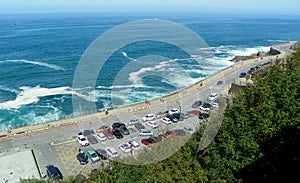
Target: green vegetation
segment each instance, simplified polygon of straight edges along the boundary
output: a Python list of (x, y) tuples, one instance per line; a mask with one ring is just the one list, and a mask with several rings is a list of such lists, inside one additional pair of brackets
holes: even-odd
[[(116, 162), (111, 162), (111, 166), (93, 173), (88, 180), (82, 182), (182, 182), (257, 182), (281, 181), (288, 182), (296, 178), (299, 167), (299, 148), (297, 148), (300, 143), (299, 123), (300, 117), (300, 48), (285, 61), (278, 60), (271, 66), (258, 72), (253, 79), (255, 84), (248, 87), (233, 100), (233, 104), (227, 107), (221, 127), (215, 139), (207, 148), (202, 151), (199, 150), (199, 143), (203, 132), (203, 128), (194, 134), (183, 147), (172, 156), (158, 163), (132, 166), (123, 164)], [(63, 182), (81, 182), (71, 177)]]

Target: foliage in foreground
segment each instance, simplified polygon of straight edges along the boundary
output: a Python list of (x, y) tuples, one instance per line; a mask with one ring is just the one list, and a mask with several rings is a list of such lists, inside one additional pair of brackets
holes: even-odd
[[(269, 67), (265, 70), (258, 72), (255, 78), (255, 85), (248, 86), (246, 90), (235, 98), (233, 105), (227, 108), (223, 122), (219, 132), (214, 141), (209, 147), (202, 151), (199, 150), (199, 142), (202, 135), (203, 134), (201, 130), (194, 134), (190, 140), (178, 151), (170, 157), (160, 162), (153, 164), (134, 166), (121, 164), (116, 162), (112, 162), (112, 168), (106, 168), (93, 173), (89, 179), (82, 182), (182, 182), (255, 182), (278, 181), (282, 180), (287, 181), (297, 177), (297, 169), (299, 169), (299, 152), (298, 148), (300, 136), (299, 130), (300, 112), (300, 61), (299, 59), (300, 51), (299, 49), (285, 62), (278, 60), (274, 65)], [(81, 181), (71, 177), (63, 182), (79, 182)]]

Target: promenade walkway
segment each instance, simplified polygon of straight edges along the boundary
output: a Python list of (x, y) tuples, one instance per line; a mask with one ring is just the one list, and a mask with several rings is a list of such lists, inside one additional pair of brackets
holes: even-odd
[[(236, 72), (239, 73), (240, 69), (245, 68), (250, 65), (276, 59), (277, 58), (284, 58), (288, 54), (289, 49), (292, 44), (287, 44), (276, 45), (272, 47), (282, 52), (280, 55), (274, 56), (265, 56), (263, 59), (259, 58), (249, 60), (236, 63), (235, 64), (220, 71), (210, 76), (203, 80), (198, 82), (193, 85), (175, 92), (168, 95), (150, 100), (148, 103), (142, 102), (132, 104), (118, 107), (109, 111), (109, 117), (115, 116), (116, 114), (137, 113), (149, 109), (149, 105), (158, 107), (163, 106), (169, 103), (174, 103), (177, 101), (182, 99), (182, 97), (196, 92), (201, 92), (215, 84), (216, 81), (222, 80), (228, 76)], [(5, 131), (0, 131), (0, 142), (2, 142), (16, 138), (20, 138), (33, 135), (40, 133), (49, 132), (57, 130), (74, 126), (79, 123), (86, 123), (100, 119), (104, 120), (108, 117), (103, 111), (95, 113), (77, 117), (61, 120), (46, 123), (23, 127)], [(224, 94), (229, 90), (230, 84), (229, 82), (228, 84), (224, 89)]]

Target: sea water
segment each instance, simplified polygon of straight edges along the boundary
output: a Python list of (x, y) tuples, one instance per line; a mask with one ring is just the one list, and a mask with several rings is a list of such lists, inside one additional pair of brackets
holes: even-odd
[[(5, 130), (9, 128), (47, 122), (72, 117), (78, 115), (73, 113), (72, 102), (72, 95), (77, 94), (72, 85), (77, 65), (86, 48), (98, 37), (110, 29), (127, 22), (140, 20), (157, 18), (177, 23), (190, 29), (200, 36), (207, 44), (214, 55), (202, 65), (196, 63), (171, 45), (153, 41), (143, 41), (128, 45), (115, 52), (108, 60), (108, 64), (104, 65), (96, 82), (95, 91), (81, 96), (85, 100), (95, 102), (99, 110), (112, 107), (112, 98), (117, 101), (114, 105), (123, 105), (141, 101), (161, 96), (190, 85), (232, 64), (229, 60), (237, 55), (247, 55), (254, 54), (260, 51), (268, 51), (272, 45), (300, 40), (300, 17), (290, 16), (234, 15), (214, 14), (124, 14), (77, 13), (79, 14), (14, 14), (0, 15), (0, 130)], [(153, 54), (162, 55), (168, 59), (158, 63), (155, 67), (144, 67), (129, 73), (121, 84), (114, 83), (114, 79), (123, 66), (140, 57)], [(188, 74), (189, 79), (175, 69), (176, 64), (180, 64)], [(162, 72), (171, 73), (164, 78), (158, 77), (152, 77)], [(112, 97), (112, 90), (118, 91)], [(89, 113), (83, 108), (82, 113)]]

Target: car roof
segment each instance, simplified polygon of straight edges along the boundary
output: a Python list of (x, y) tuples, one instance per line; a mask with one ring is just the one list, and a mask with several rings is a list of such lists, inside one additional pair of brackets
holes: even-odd
[(88, 149), (87, 153), (91, 154), (96, 152), (93, 150), (89, 150)]
[(144, 132), (153, 132), (151, 130), (147, 129), (142, 129), (139, 131)]

